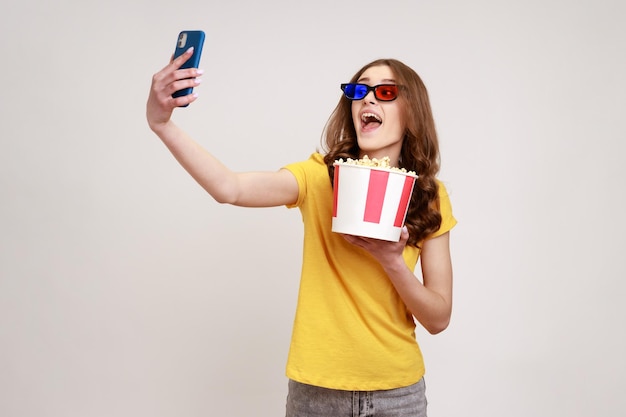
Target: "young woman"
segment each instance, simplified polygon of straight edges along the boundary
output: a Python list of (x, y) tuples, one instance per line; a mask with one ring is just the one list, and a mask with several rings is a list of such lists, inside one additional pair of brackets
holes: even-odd
[[(445, 188), (436, 178), (439, 167), (438, 142), (426, 88), (414, 70), (396, 60), (377, 60), (365, 66), (346, 84), (341, 85), (344, 94), (325, 128), (325, 154), (313, 153), (307, 160), (289, 165), (275, 172), (234, 173), (195, 142), (170, 120), (173, 109), (197, 100), (196, 94), (172, 99), (172, 93), (183, 88), (198, 86), (202, 72), (197, 69), (178, 69), (192, 54), (188, 51), (154, 75), (147, 105), (148, 124), (192, 177), (218, 202), (249, 207), (287, 206), (300, 208), (304, 223), (304, 254), (299, 296), (286, 372), (289, 379), (287, 417), (378, 416), (426, 416), (423, 358), (415, 338), (415, 319), (433, 335), (448, 327), (452, 305), (452, 270), (449, 246), (449, 232), (456, 223)], [(415, 171), (419, 176), (414, 189), (406, 222), (398, 243), (331, 232), (334, 162), (338, 158), (361, 158), (366, 155), (372, 158), (390, 157), (391, 165)], [(421, 256), (422, 283), (413, 273)]]

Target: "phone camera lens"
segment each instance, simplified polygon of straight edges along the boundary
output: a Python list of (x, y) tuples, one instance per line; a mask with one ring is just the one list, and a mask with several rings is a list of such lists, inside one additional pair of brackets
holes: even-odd
[(182, 33), (179, 35), (178, 42), (178, 46), (179, 48), (183, 48), (184, 47), (186, 43), (187, 35), (186, 33)]

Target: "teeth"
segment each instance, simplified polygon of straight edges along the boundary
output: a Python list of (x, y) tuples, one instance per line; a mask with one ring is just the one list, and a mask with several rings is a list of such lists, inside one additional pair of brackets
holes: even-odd
[(380, 123), (382, 123), (382, 119), (376, 114), (372, 113), (367, 112), (369, 113), (363, 113), (361, 116), (362, 121), (366, 122), (368, 118), (373, 118)]

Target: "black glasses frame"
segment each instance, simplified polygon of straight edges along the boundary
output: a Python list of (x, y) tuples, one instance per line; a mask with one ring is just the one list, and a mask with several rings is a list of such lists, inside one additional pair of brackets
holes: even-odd
[[(368, 95), (370, 91), (373, 91), (376, 99), (380, 101), (385, 101), (387, 102), (395, 100), (399, 94), (400, 86), (393, 84), (382, 84), (371, 86), (361, 83), (341, 83), (341, 89), (347, 99), (355, 101), (356, 100), (362, 100)], [(388, 99), (383, 96), (379, 95), (380, 90), (378, 89), (381, 87), (395, 87), (395, 95), (392, 99)], [(362, 93), (364, 88), (365, 90), (364, 94), (360, 97), (357, 98), (356, 95), (351, 96), (345, 91), (349, 86), (353, 86), (356, 94), (357, 87), (361, 87), (361, 91)]]

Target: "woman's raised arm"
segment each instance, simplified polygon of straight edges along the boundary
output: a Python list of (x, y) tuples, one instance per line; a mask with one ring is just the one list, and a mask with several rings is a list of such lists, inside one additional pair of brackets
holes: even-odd
[(196, 93), (174, 99), (171, 94), (186, 87), (198, 87), (202, 71), (194, 68), (188, 69), (180, 69), (181, 65), (191, 57), (193, 51), (189, 50), (174, 60), (153, 76), (151, 88), (146, 107), (146, 117), (151, 130), (160, 138), (184, 169), (218, 202), (250, 207), (267, 207), (294, 203), (298, 195), (298, 187), (295, 177), (288, 171), (283, 169), (276, 172), (258, 172), (236, 173), (229, 169), (194, 140), (171, 120), (172, 111), (177, 107), (192, 103), (197, 97)]

